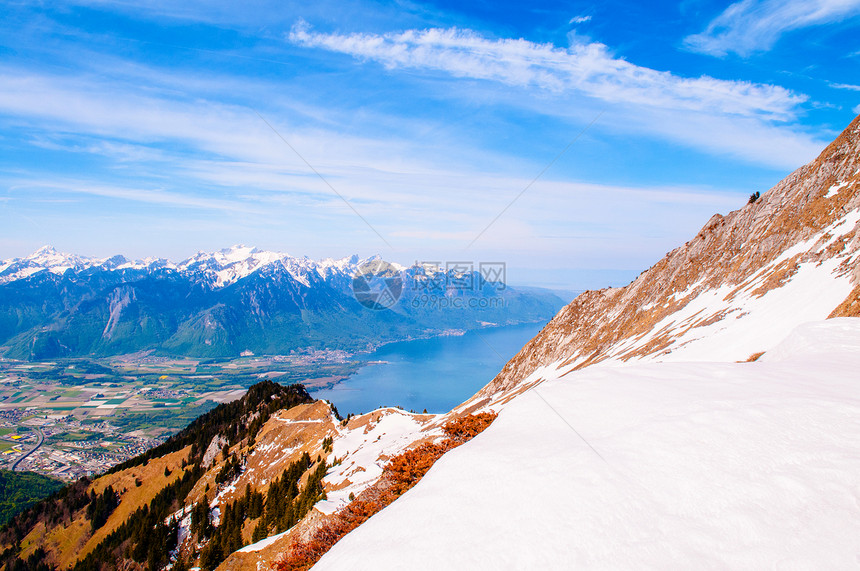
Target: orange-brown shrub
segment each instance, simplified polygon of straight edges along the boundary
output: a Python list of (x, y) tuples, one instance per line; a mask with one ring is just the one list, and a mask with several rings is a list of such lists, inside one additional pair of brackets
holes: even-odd
[(449, 439), (455, 441), (457, 446), (469, 440), (485, 429), (495, 420), (497, 413), (486, 412), (477, 414), (458, 418), (451, 421), (446, 424), (443, 429)]

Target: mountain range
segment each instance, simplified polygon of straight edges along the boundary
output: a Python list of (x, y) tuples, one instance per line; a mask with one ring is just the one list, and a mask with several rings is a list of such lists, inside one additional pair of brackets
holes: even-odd
[[(132, 261), (121, 256), (99, 259), (59, 253), (51, 247), (43, 247), (31, 256), (0, 262), (0, 352), (10, 358), (35, 360), (61, 357), (106, 356), (147, 350), (166, 355), (229, 358), (248, 351), (257, 354), (282, 354), (301, 348), (364, 350), (384, 342), (431, 336), (493, 325), (501, 325), (548, 320), (564, 303), (554, 293), (533, 288), (515, 289), (469, 266), (462, 268), (442, 268), (418, 264), (408, 267), (385, 263), (377, 257), (318, 261), (239, 246), (212, 253), (200, 253), (178, 264), (161, 259)], [(392, 273), (397, 287), (386, 303), (374, 306), (354, 290), (356, 281), (366, 287), (376, 264)]]

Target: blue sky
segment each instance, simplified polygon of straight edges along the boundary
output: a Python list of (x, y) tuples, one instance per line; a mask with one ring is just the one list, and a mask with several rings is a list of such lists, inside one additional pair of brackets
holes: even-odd
[(622, 283), (692, 236), (712, 214), (742, 207), (751, 191), (763, 191), (812, 158), (860, 112), (860, 0), (744, 0), (733, 4), (694, 0), (678, 2), (371, 2), (176, 2), (154, 1), (4, 2), (0, 40), (0, 258), (25, 256), (44, 244), (83, 255), (182, 258), (239, 243), (316, 258), (380, 254), (395, 261), (507, 261), (510, 281), (580, 288)]

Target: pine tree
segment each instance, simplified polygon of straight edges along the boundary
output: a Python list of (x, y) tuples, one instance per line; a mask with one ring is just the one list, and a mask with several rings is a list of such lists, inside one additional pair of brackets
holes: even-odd
[(252, 535), (252, 542), (256, 543), (268, 537), (268, 531), (264, 519), (260, 519), (255, 528)]

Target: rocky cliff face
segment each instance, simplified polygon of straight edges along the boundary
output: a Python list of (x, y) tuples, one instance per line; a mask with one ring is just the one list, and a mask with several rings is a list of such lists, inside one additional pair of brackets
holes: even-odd
[(725, 216), (715, 214), (693, 239), (673, 251), (626, 287), (585, 292), (567, 306), (478, 394), (484, 398), (519, 386), (524, 380), (539, 381), (541, 367), (576, 368), (607, 362), (686, 360), (742, 360), (773, 347), (791, 328), (804, 321), (860, 314), (860, 267), (858, 263), (860, 204), (860, 116), (814, 161), (801, 167), (755, 201)]

